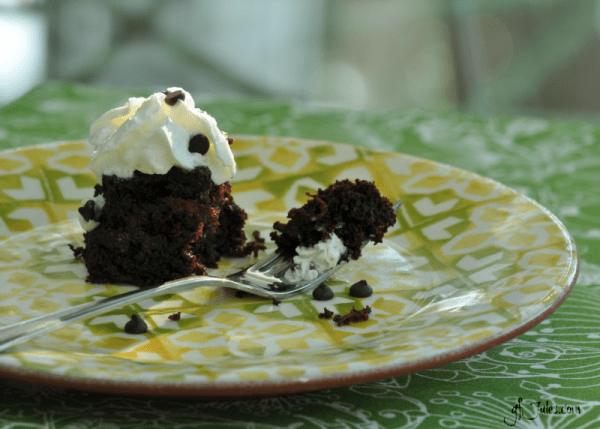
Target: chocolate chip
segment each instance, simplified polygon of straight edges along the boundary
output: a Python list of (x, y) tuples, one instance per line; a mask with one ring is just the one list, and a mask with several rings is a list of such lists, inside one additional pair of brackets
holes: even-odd
[(231, 146), (233, 143), (233, 139), (231, 138), (227, 138), (228, 144)]
[(102, 194), (103, 190), (102, 186), (100, 184), (96, 184), (94, 187), (94, 198), (101, 194)]
[(137, 314), (133, 314), (130, 321), (125, 324), (125, 332), (132, 334), (141, 334), (147, 332), (147, 325)]
[(199, 153), (204, 155), (208, 152), (210, 145), (209, 139), (203, 134), (198, 134), (191, 137), (189, 141), (189, 152), (194, 153)]
[(172, 314), (168, 316), (168, 319), (172, 321), (176, 321), (180, 320), (181, 314), (181, 312), (177, 312), (177, 313)]
[(165, 103), (171, 106), (174, 106), (177, 102), (179, 100), (185, 100), (185, 93), (181, 90), (179, 90), (171, 92), (167, 90), (162, 93), (166, 95), (165, 99)]
[(321, 283), (318, 287), (313, 290), (312, 295), (314, 299), (320, 301), (324, 301), (332, 299), (334, 296), (332, 289), (324, 283)]
[(95, 220), (95, 202), (92, 200), (88, 200), (84, 205), (78, 209), (79, 212), (85, 221), (88, 222), (91, 220)]
[(362, 280), (350, 286), (349, 295), (353, 297), (364, 298), (368, 297), (372, 295), (373, 291), (372, 287), (365, 281), (367, 280)]

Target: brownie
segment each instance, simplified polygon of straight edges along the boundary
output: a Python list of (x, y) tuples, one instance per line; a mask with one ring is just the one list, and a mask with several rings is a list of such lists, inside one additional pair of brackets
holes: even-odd
[(379, 192), (373, 182), (358, 179), (354, 182), (346, 179), (336, 182), (325, 189), (319, 189), (315, 195), (308, 194), (311, 198), (303, 207), (290, 209), (288, 216), (290, 220), (286, 223), (276, 222), (271, 237), (276, 244), (280, 252), (287, 256), (295, 256), (297, 246), (310, 247), (329, 239), (334, 232), (347, 248), (347, 252), (342, 256), (342, 260), (357, 259), (361, 256), (362, 241), (368, 240), (379, 244), (388, 228), (396, 223), (396, 218), (391, 202)]
[[(218, 186), (213, 183), (208, 167), (202, 166), (190, 170), (173, 167), (165, 174), (147, 174), (135, 171), (132, 178), (120, 178), (116, 176), (103, 176), (101, 185), (96, 186), (96, 196), (103, 195), (105, 202), (99, 217), (97, 226), (84, 234), (85, 245), (81, 252), (88, 270), (88, 281), (92, 283), (118, 283), (142, 286), (152, 286), (183, 277), (206, 274), (206, 268), (215, 268), (222, 256), (245, 256), (265, 246), (255, 242), (246, 243), (246, 236), (243, 230), (247, 217), (246, 213), (234, 202), (228, 181)], [(79, 210), (86, 221), (93, 217), (93, 211), (87, 203)]]

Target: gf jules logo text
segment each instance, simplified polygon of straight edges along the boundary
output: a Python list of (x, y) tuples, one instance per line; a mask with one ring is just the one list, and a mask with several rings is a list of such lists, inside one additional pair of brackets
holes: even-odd
[(543, 405), (541, 401), (523, 401), (523, 399), (519, 397), (517, 403), (511, 410), (512, 416), (508, 418), (504, 417), (504, 423), (509, 426), (515, 426), (519, 420), (533, 420), (537, 418), (541, 415), (558, 415), (575, 414), (580, 415), (582, 411), (580, 406), (564, 405), (557, 405), (551, 404), (547, 401)]

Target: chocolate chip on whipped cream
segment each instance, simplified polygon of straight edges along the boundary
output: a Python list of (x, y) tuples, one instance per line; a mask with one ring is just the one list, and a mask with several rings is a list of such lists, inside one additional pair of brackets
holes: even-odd
[(167, 90), (162, 93), (166, 95), (165, 99), (165, 103), (171, 106), (174, 106), (177, 102), (179, 100), (185, 101), (185, 94), (183, 90), (177, 90), (173, 91)]
[(210, 142), (207, 137), (203, 134), (197, 134), (192, 136), (189, 141), (189, 145), (188, 145), (190, 153), (198, 153), (204, 156), (208, 151), (210, 147)]
[(94, 200), (88, 200), (83, 206), (78, 209), (78, 211), (86, 222), (88, 222), (92, 220), (98, 220), (96, 219), (95, 218), (96, 216), (95, 211), (95, 204)]
[[(94, 148), (90, 168), (96, 175), (98, 181), (102, 182), (102, 176), (114, 175), (125, 179), (133, 177), (135, 170), (147, 174), (166, 174), (174, 165), (188, 171), (200, 166), (207, 166), (211, 173), (211, 178), (217, 186), (233, 178), (236, 171), (236, 166), (227, 135), (218, 128), (216, 120), (206, 112), (196, 107), (193, 97), (186, 91), (180, 88), (169, 88), (165, 93), (161, 92), (155, 93), (146, 98), (138, 97), (129, 98), (125, 105), (108, 111), (92, 124), (90, 130), (89, 142)], [(205, 136), (210, 144), (204, 153), (191, 151), (189, 147), (190, 139), (200, 134)]]

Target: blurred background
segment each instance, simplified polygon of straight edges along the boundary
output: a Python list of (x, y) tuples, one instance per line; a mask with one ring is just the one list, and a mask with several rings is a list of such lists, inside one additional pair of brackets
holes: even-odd
[(600, 66), (600, 0), (504, 0), (500, 2), (467, 0), (248, 0), (0, 0), (0, 106), (17, 98), (45, 79), (91, 84), (163, 89), (168, 86), (180, 86), (195, 94), (295, 99), (354, 108), (421, 108), (439, 110), (455, 109), (477, 114), (522, 115), (571, 118), (600, 122), (600, 88), (597, 83)]

